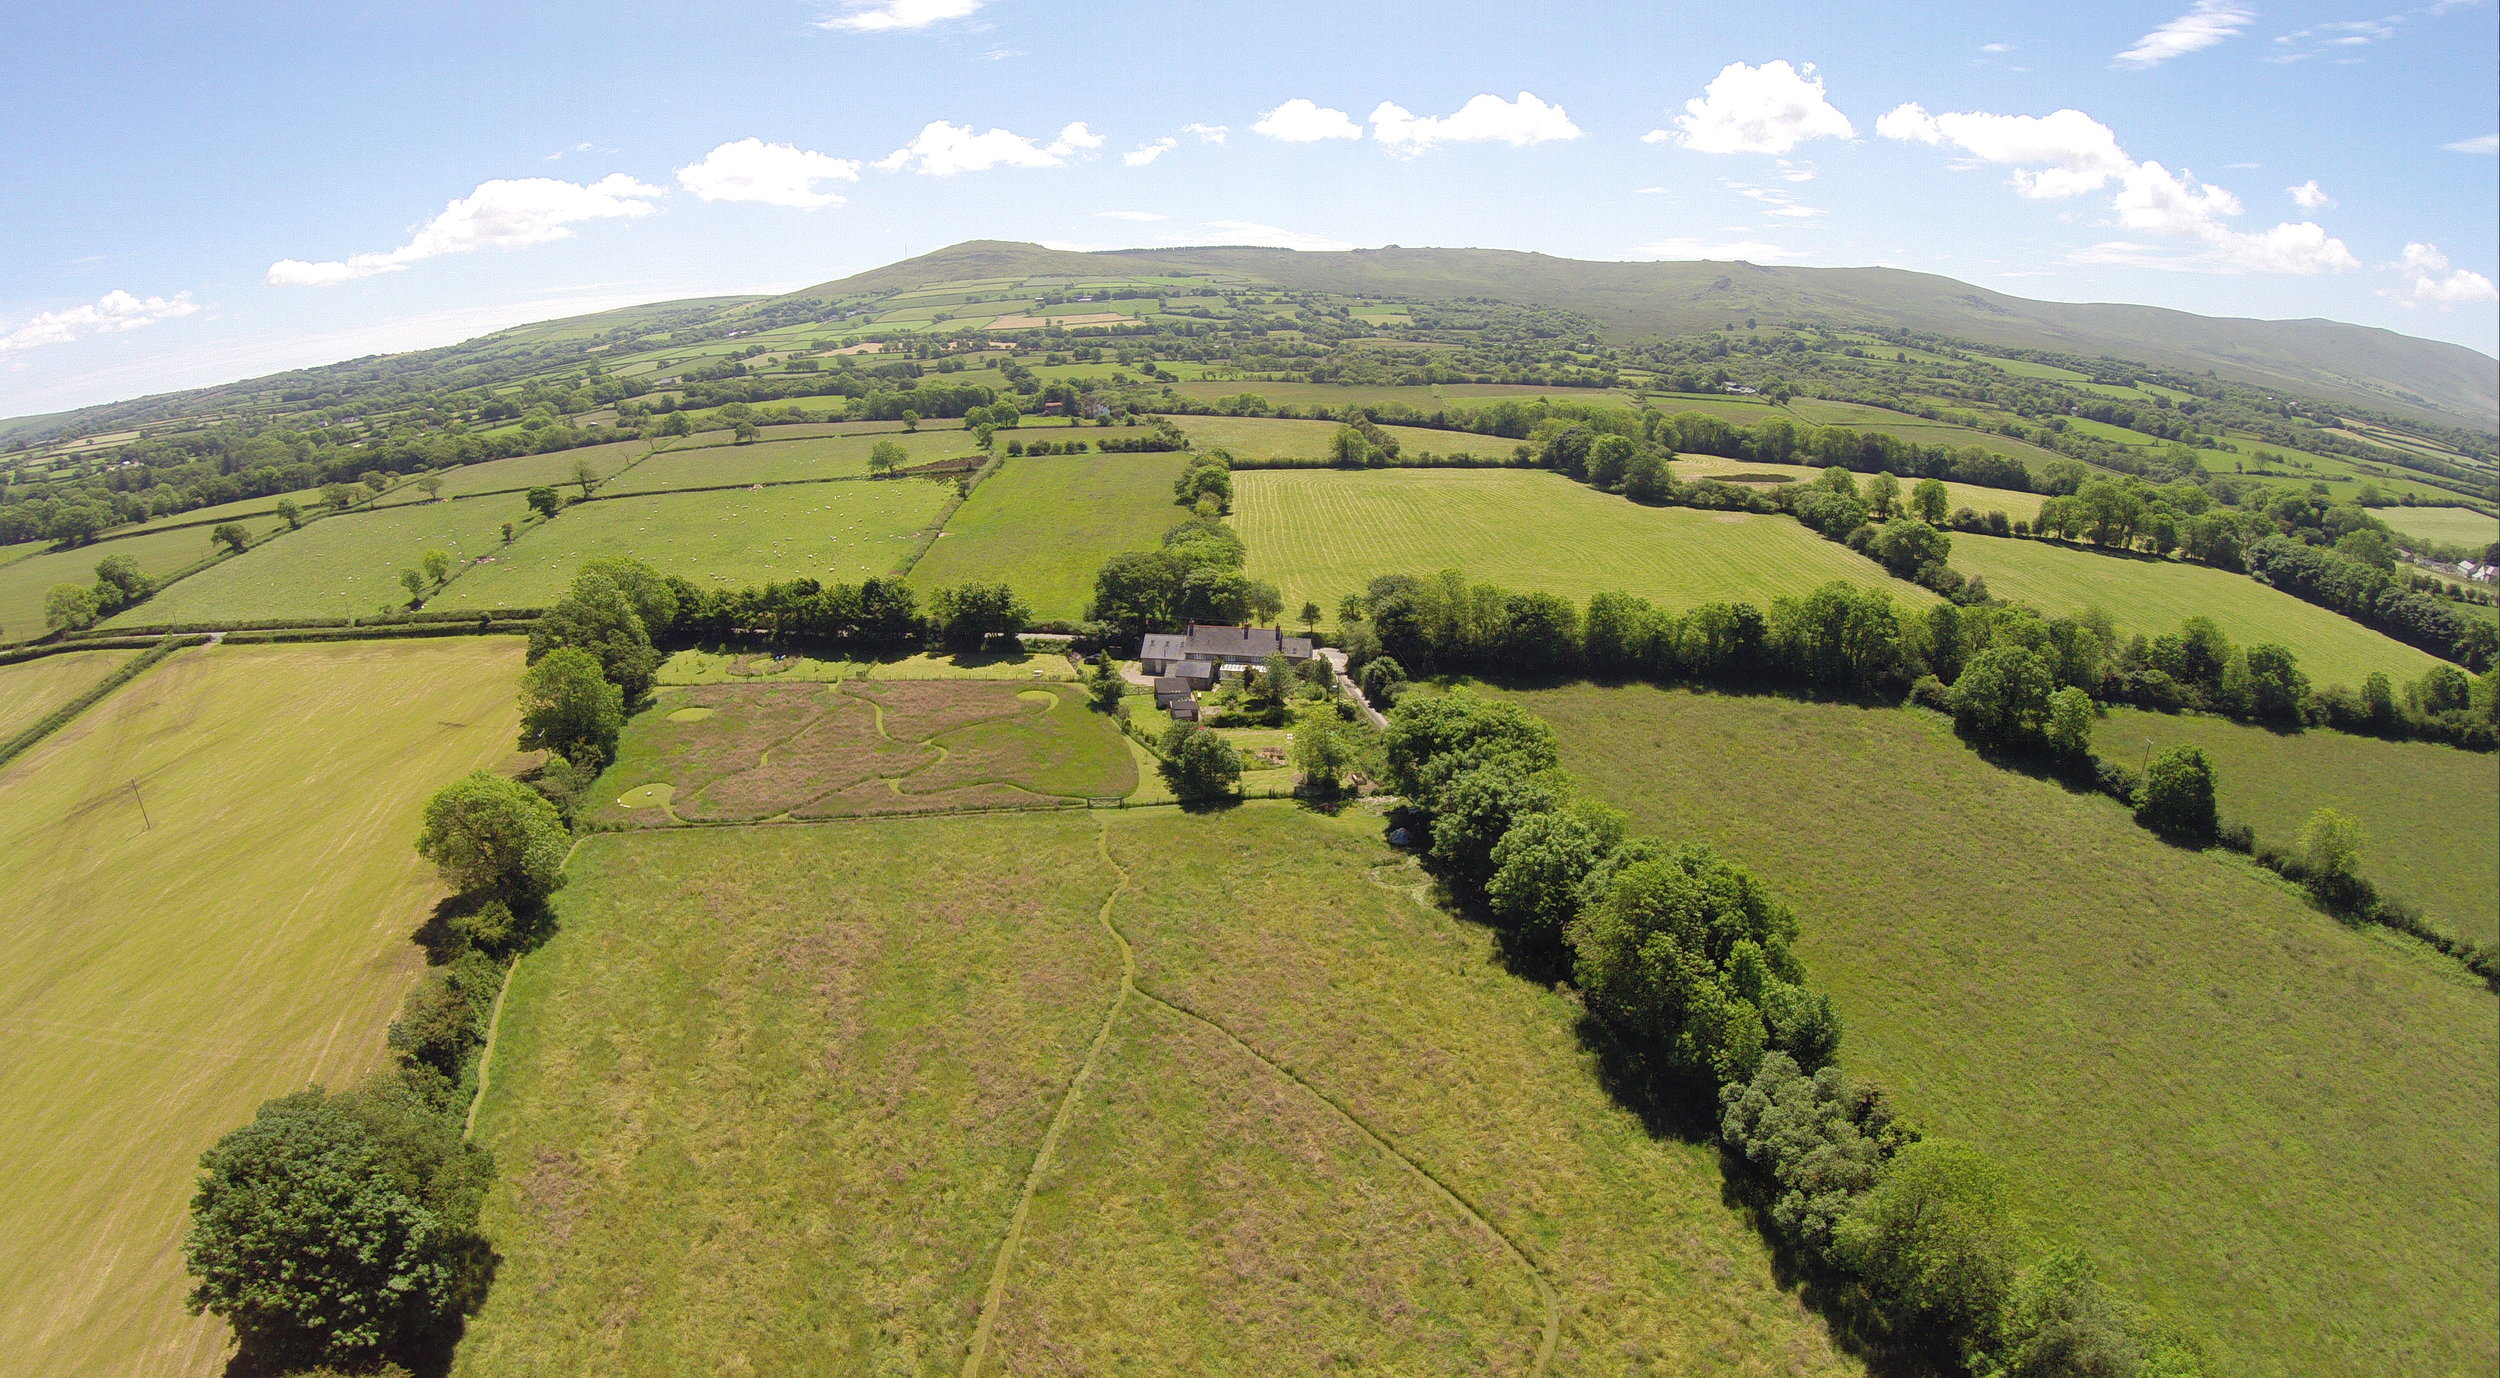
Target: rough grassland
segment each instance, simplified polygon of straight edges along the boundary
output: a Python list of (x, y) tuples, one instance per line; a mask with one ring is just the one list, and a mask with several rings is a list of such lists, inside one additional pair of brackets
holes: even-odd
[(0, 1139), (0, 1349), (12, 1374), (214, 1375), (225, 1361), (226, 1328), (185, 1315), (179, 1245), (199, 1154), (265, 1100), (308, 1083), (348, 1083), (383, 1056), (382, 1034), (423, 960), (409, 939), (442, 891), (410, 846), (427, 793), (458, 774), (508, 757), (517, 725), (511, 696), (522, 649), (516, 639), (494, 638), (294, 647), (217, 647), (177, 652), (0, 772), (0, 1101), (11, 1107)]
[(2183, 743), (2200, 746), (2215, 762), (2223, 819), (2252, 826), (2263, 843), (2291, 848), (2312, 809), (2331, 806), (2360, 819), (2368, 835), (2361, 872), (2377, 885), (2434, 915), (2442, 930), (2480, 942), (2500, 941), (2500, 764), (2500, 757), (2430, 743), (2395, 742), (2320, 730), (2287, 735), (2206, 715), (2168, 715), (2118, 708), (2097, 727), (2096, 747), (2102, 755), (2138, 767), (2151, 751)]
[(903, 446), (912, 464), (979, 453), (962, 431), (941, 432), (765, 441), (750, 444), (667, 450), (642, 462), (602, 491), (611, 494), (643, 493), (712, 486), (865, 476), (870, 449), (888, 441)]
[[(1222, 447), (1241, 459), (1324, 459), (1331, 453), (1331, 444), (1342, 423), (1332, 421), (1186, 415), (1173, 417), (1199, 450)], [(1520, 442), (1514, 439), (1468, 432), (1397, 426), (1381, 428), (1400, 443), (1402, 454), (1427, 451), (1437, 454), (1470, 453), (1484, 460), (1509, 456)]]
[(890, 572), (952, 491), (951, 485), (912, 479), (629, 497), (578, 504), (456, 579), (428, 605), (437, 609), (542, 606), (559, 598), (585, 560), (605, 556), (628, 556), (695, 581), (731, 587), (802, 578), (854, 583)]
[(1601, 591), (1627, 591), (1676, 610), (1723, 598), (1766, 604), (1776, 595), (1805, 593), (1836, 578), (1887, 588), (1905, 605), (1935, 602), (1927, 591), (1885, 575), (1879, 566), (1783, 517), (1644, 507), (1547, 472), (1499, 470), (1387, 470), (1354, 472), (1253, 471), (1236, 474), (1236, 526), (1249, 546), (1251, 574), (1277, 583), (1289, 611), (1312, 599), (1331, 612), (1339, 598), (1384, 573), (1432, 574), (1447, 568), (1515, 590), (1544, 590), (1580, 599)]
[(1848, 1031), (1843, 1060), (1885, 1082), (1927, 1127), (1984, 1145), (2015, 1173), (2020, 1201), (2045, 1237), (2083, 1242), (2128, 1289), (2213, 1336), (2220, 1372), (2248, 1375), (2492, 1374), (2500, 1315), (2500, 1111), (2489, 1092), (2500, 1065), (2494, 998), (2447, 959), (2381, 930), (2349, 930), (2249, 865), (2169, 847), (2137, 828), (2117, 804), (1990, 766), (1954, 740), (1938, 715), (1671, 691), (1582, 687), (1519, 696), (1560, 732), (1565, 766), (1661, 836), (1713, 841), (1754, 867), (1803, 918), (1802, 952), (1816, 981), (1834, 994)]
[[(712, 822), (1064, 803), (1125, 796), (1137, 787), (1137, 771), (1111, 718), (1091, 711), (1074, 685), (957, 678), (825, 683), (776, 681), (718, 684), (662, 690), (653, 708), (634, 719), (619, 744), (617, 760), (597, 785), (596, 823), (658, 827), (681, 819)], [(669, 787), (665, 808), (653, 799), (660, 785)]]
[(63, 652), (33, 660), (0, 666), (0, 744), (31, 727), (58, 708), (68, 703), (141, 652), (122, 650)]
[(2058, 615), (2098, 608), (2109, 613), (2122, 633), (2173, 633), (2188, 616), (2209, 615), (2238, 645), (2275, 641), (2292, 650), (2313, 684), (2358, 686), (2372, 670), (2383, 671), (2401, 683), (2417, 677), (2439, 660), (2336, 613), (2234, 573), (2196, 564), (2119, 556), (2042, 541), (1956, 535), (1950, 564), (1965, 574), (1983, 577), (1992, 595)]
[[(44, 635), (43, 600), (50, 588), (62, 582), (90, 586), (95, 582), (95, 567), (108, 556), (128, 555), (148, 574), (157, 578), (205, 562), (216, 551), (209, 539), (210, 527), (161, 530), (122, 538), (104, 540), (87, 546), (35, 555), (0, 566), (0, 639), (24, 642)], [(241, 522), (257, 534), (280, 524), (273, 516)]]
[[(1025, 1176), (1106, 1015), (1114, 1016), (1044, 1173), (995, 1310), (983, 1374), (1523, 1372), (1547, 1320), (1536, 1273), (1420, 1173), (1428, 1171), (1529, 1251), (1561, 1302), (1553, 1373), (1851, 1373), (1816, 1321), (1773, 1285), (1760, 1243), (1720, 1201), (1717, 1163), (1706, 1149), (1654, 1140), (1599, 1090), (1565, 1000), (1498, 970), (1485, 935), (1369, 878), (1408, 876), (1378, 840), (1379, 821), (1333, 823), (1283, 805), (1196, 816), (1165, 810), (599, 835), (577, 852), (556, 939), (518, 968), (478, 1128), (505, 1168), (486, 1215), (503, 1267), (459, 1357), (457, 1372), (960, 1374)], [(1137, 988), (1121, 999), (1122, 948), (1103, 919), (1134, 944)], [(1167, 998), (1223, 1022), (1245, 1042), (1158, 1002)]]
[(1169, 453), (1013, 457), (978, 485), (913, 571), (909, 583), (920, 592), (974, 580), (1005, 582), (1027, 602), (1037, 618), (1075, 620), (1084, 617), (1098, 567), (1112, 553), (1156, 547), (1165, 531), (1188, 515), (1173, 502), (1171, 487), (1186, 456)]
[(399, 578), (429, 549), (445, 549), (457, 563), (491, 552), (501, 545), (500, 524), (520, 521), (529, 511), (518, 495), (408, 505), (317, 520), (168, 587), (164, 592), (109, 621), (106, 625), (155, 625), (257, 619), (358, 616), (407, 606), (407, 593)]

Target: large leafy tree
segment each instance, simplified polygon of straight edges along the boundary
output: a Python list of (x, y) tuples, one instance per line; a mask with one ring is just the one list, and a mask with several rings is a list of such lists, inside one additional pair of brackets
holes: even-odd
[(1895, 1321), (1906, 1330), (1938, 1341), (1985, 1340), (1996, 1330), (2012, 1280), (2016, 1241), (2003, 1171), (1981, 1151), (1956, 1141), (1929, 1139), (1905, 1147), (1834, 1232), (1838, 1253), (1855, 1267)]
[(2214, 838), (2219, 828), (2215, 791), (2215, 777), (2210, 760), (2201, 749), (2190, 744), (2164, 749), (2150, 760), (2137, 803), (2137, 818), (2153, 830), (2187, 841), (2204, 843)]
[(497, 895), (516, 900), (534, 900), (562, 885), (562, 866), (570, 842), (555, 807), (526, 785), (481, 769), (441, 789), (427, 803), (417, 851), (440, 868), (448, 882), (463, 893)]
[(1231, 745), (1213, 733), (1184, 722), (1173, 724), (1160, 741), (1164, 757), (1161, 770), (1176, 796), (1193, 801), (1216, 799), (1230, 793), (1236, 787), (1243, 769), (1241, 758)]
[(562, 646), (549, 652), (523, 673), (520, 694), (522, 720), (519, 744), (523, 750), (552, 750), (576, 765), (601, 765), (612, 756), (624, 719), (622, 691), (605, 678), (600, 662), (586, 650)]
[(559, 647), (574, 647), (588, 652), (599, 661), (605, 678), (620, 688), (628, 705), (640, 703), (650, 693), (661, 658), (653, 645), (648, 625), (625, 588), (608, 571), (585, 569), (564, 596), (532, 627), (527, 660), (534, 664)]

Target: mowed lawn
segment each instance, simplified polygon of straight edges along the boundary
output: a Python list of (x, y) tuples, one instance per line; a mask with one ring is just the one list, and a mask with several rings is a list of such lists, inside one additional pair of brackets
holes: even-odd
[[(152, 577), (159, 578), (207, 561), (216, 551), (209, 538), (210, 527), (159, 530), (31, 556), (0, 566), (0, 640), (23, 641), (44, 636), (43, 603), (50, 588), (63, 582), (90, 587), (96, 582), (95, 567), (110, 556), (128, 556)], [(240, 521), (257, 535), (281, 524), (274, 516)]]
[(2373, 514), (2395, 530), (2418, 538), (2480, 548), (2500, 539), (2500, 520), (2464, 507), (2399, 507), (2376, 508)]
[(2119, 708), (2096, 728), (2095, 750), (2111, 759), (2137, 766), (2153, 751), (2181, 744), (2198, 745), (2214, 762), (2222, 817), (2254, 828), (2261, 842), (2290, 849), (2313, 809), (2332, 806), (2360, 820), (2367, 834), (2361, 873), (2373, 883), (2430, 913), (2443, 930), (2478, 942), (2500, 942), (2500, 757), (2424, 742), (2394, 742), (2322, 730), (2285, 734), (2202, 714), (2168, 715)]
[[(1500, 971), (1485, 933), (1416, 902), (1375, 818), (1334, 822), (1285, 806), (1253, 805), (1209, 816), (1166, 810), (598, 834), (576, 853), (555, 939), (520, 965), (505, 1010), (478, 1130), (504, 1166), (485, 1217), (503, 1266), (459, 1354), (456, 1373), (741, 1371), (961, 1374), (1003, 1238), (1061, 1096), (1078, 1086), (994, 1310), (982, 1374), (1524, 1372), (1553, 1315), (1556, 1373), (1851, 1373), (1816, 1320), (1777, 1287), (1759, 1239), (1721, 1200), (1716, 1158), (1704, 1147), (1654, 1140), (1600, 1089), (1563, 998)], [(1123, 938), (1134, 952), (1136, 987), (1122, 999)]]
[(4, 743), (80, 695), (141, 652), (128, 650), (69, 651), (28, 661), (0, 665), (0, 743)]
[(902, 446), (911, 464), (979, 453), (962, 431), (762, 441), (750, 444), (666, 450), (644, 461), (602, 491), (615, 495), (728, 485), (860, 477), (867, 474), (870, 450), (880, 442)]
[(1982, 577), (1994, 597), (2029, 604), (2051, 614), (2076, 614), (2095, 607), (2110, 614), (2122, 634), (2175, 632), (2186, 617), (2211, 617), (2238, 646), (2272, 641), (2292, 650), (2312, 684), (2358, 687), (2371, 671), (2382, 671), (2404, 684), (2442, 661), (2342, 616), (2241, 575), (2199, 564), (2112, 555), (2045, 541), (1956, 535), (1950, 563), (1965, 574)]
[(1843, 1062), (1881, 1080), (1928, 1130), (1980, 1143), (2013, 1172), (2021, 1208), (2046, 1240), (2086, 1245), (2119, 1284), (2212, 1341), (2218, 1372), (2273, 1378), (2492, 1372), (2500, 1317), (2500, 1107), (2490, 1093), (2500, 1057), (2493, 996), (2448, 959), (2390, 934), (2340, 925), (2249, 864), (2161, 844), (2113, 802), (1991, 766), (1956, 741), (1940, 715), (1694, 692), (1580, 687), (1517, 696), (1558, 729), (1566, 768), (1662, 837), (1714, 842), (1757, 871), (1802, 918), (1801, 953), (1844, 1017)]
[(167, 587), (162, 593), (106, 622), (107, 626), (147, 626), (243, 620), (357, 616), (405, 608), (409, 597), (400, 577), (430, 549), (445, 550), (457, 565), (501, 547), (500, 525), (525, 518), (529, 512), (520, 495), (501, 495), (423, 503), (341, 515), (313, 522)]
[(919, 592), (975, 580), (1003, 582), (1016, 591), (1040, 619), (1079, 620), (1092, 599), (1094, 575), (1109, 555), (1157, 547), (1164, 532), (1188, 516), (1173, 500), (1172, 486), (1187, 456), (1175, 453), (1024, 456), (1008, 458), (950, 518), (943, 534), (913, 569), (909, 582)]
[(409, 939), (443, 891), (411, 847), (424, 799), (443, 782), (510, 756), (518, 721), (512, 698), (523, 648), (517, 637), (319, 646), (194, 648), (174, 654), (0, 772), (0, 1100), (11, 1108), (0, 1138), (0, 1350), (11, 1373), (211, 1376), (223, 1370), (228, 1340), (223, 1324), (186, 1316), (180, 1244), (199, 1154), (267, 1099), (315, 1082), (345, 1085), (384, 1057), (383, 1033), (423, 961)]
[(953, 491), (952, 482), (900, 479), (623, 497), (577, 504), (463, 574), (427, 605), (435, 610), (545, 605), (560, 597), (586, 559), (610, 556), (631, 557), (701, 583), (732, 587), (803, 578), (854, 583), (891, 572)]
[(1728, 598), (1766, 606), (1774, 596), (1802, 594), (1836, 578), (1889, 589), (1903, 604), (1924, 605), (1935, 597), (1788, 518), (1641, 506), (1542, 470), (1390, 470), (1348, 472), (1249, 471), (1236, 474), (1235, 525), (1248, 544), (1250, 573), (1277, 584), (1289, 611), (1310, 599), (1331, 613), (1340, 598), (1384, 574), (1430, 575), (1448, 568), (1514, 590), (1542, 590), (1580, 599), (1604, 590), (1632, 593), (1674, 610)]

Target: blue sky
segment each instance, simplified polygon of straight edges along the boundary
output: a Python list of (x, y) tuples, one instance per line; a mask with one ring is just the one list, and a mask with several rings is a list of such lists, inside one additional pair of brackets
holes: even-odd
[(1917, 268), (2027, 297), (2145, 302), (2213, 314), (2343, 319), (2495, 350), (2500, 182), (2493, 141), (2500, 34), (2491, 0), (2403, 7), (2254, 0), (2112, 0), (2095, 6), (1267, 3), (1146, 7), (1047, 0), (732, 0), (716, 3), (161, 6), (96, 0), (0, 13), (0, 416), (43, 411), (465, 337), (522, 321), (686, 295), (790, 289), (974, 237), (1094, 247), (1189, 243), (1503, 246), (1585, 258), (1701, 257)]

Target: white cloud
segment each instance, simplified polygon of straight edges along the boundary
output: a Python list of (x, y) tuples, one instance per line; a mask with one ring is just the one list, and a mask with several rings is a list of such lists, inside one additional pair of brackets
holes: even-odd
[(1362, 137), (1361, 127), (1343, 111), (1317, 105), (1308, 99), (1294, 98), (1267, 112), (1251, 127), (1254, 132), (1285, 142), (1312, 142), (1336, 139), (1354, 140)]
[(467, 196), (455, 199), (393, 251), (355, 254), (344, 260), (315, 262), (287, 258), (271, 265), (264, 280), (271, 286), (324, 286), (401, 269), (416, 261), (489, 247), (512, 248), (569, 238), (572, 224), (584, 220), (648, 215), (656, 209), (649, 199), (666, 193), (619, 172), (585, 186), (550, 178), (498, 179), (482, 183)]
[(1780, 179), (1792, 183), (1801, 183), (1813, 181), (1817, 175), (1811, 164), (1794, 163), (1786, 159), (1776, 159), (1775, 163)]
[(2409, 15), (2397, 14), (2383, 18), (2325, 23), (2277, 36), (2273, 41), (2274, 51), (2264, 60), (2276, 64), (2295, 63), (2322, 56), (2340, 64), (2361, 61), (2360, 50), (2393, 36)]
[(2408, 242), (2399, 260), (2390, 265), (2407, 281), (2404, 291), (2381, 291), (2408, 306), (2432, 305), (2444, 310), (2456, 305), (2500, 301), (2500, 290), (2484, 275), (2468, 270), (2452, 269), (2449, 259), (2429, 243)]
[(2110, 241), (2077, 254), (2079, 261), (2219, 271), (2302, 273), (2351, 270), (2360, 264), (2345, 245), (2311, 222), (2288, 223), (2255, 233), (2233, 230), (2226, 222), (2245, 210), (2230, 191), (2202, 183), (2185, 170), (2174, 173), (2156, 161), (2137, 162), (2123, 150), (2111, 129), (2077, 110), (2063, 109), (2042, 117), (1965, 113), (1932, 115), (1917, 104), (1903, 104), (1877, 120), (1877, 132), (1884, 137), (1933, 145), (1953, 145), (1977, 164), (2011, 165), (2016, 193), (2036, 200), (2073, 197), (2116, 185), (2110, 204), (2120, 226), (2201, 242), (2202, 250), (2182, 256), (2124, 241)]
[(1128, 166), (1147, 166), (1177, 146), (1177, 140), (1170, 137), (1161, 137), (1123, 155), (1124, 164)]
[(1675, 142), (1693, 150), (1714, 153), (1751, 152), (1785, 154), (1801, 142), (1820, 137), (1854, 138), (1856, 133), (1849, 119), (1826, 101), (1823, 82), (1810, 63), (1794, 70), (1786, 60), (1775, 60), (1756, 68), (1740, 61), (1729, 64), (1708, 84), (1702, 96), (1686, 101), (1684, 114), (1676, 118), (1677, 132), (1660, 129), (1643, 136), (1646, 142)]
[(1763, 203), (1768, 207), (1767, 214), (1786, 218), (1801, 219), (1818, 217), (1827, 213), (1824, 209), (1799, 204), (1789, 193), (1781, 190), (1728, 182), (1729, 187), (1740, 195)]
[(675, 170), (678, 185), (705, 201), (749, 201), (781, 206), (808, 208), (841, 205), (844, 198), (818, 184), (856, 181), (862, 164), (785, 144), (769, 144), (752, 137), (715, 146), (702, 160)]
[(1182, 126), (1181, 132), (1196, 136), (1203, 142), (1221, 145), (1226, 143), (1229, 135), (1229, 126), (1200, 123), (1192, 123)]
[(1208, 222), (1208, 228), (1217, 232), (1220, 238), (1214, 242), (1229, 245), (1282, 248), (1305, 251), (1345, 251), (1355, 247), (1352, 243), (1316, 234), (1289, 230), (1258, 223), (1227, 220)]
[(2015, 45), (2008, 42), (1992, 42), (1981, 45), (1979, 51), (1990, 54), (2000, 54), (2013, 50)]
[(1065, 165), (1079, 152), (1098, 148), (1105, 142), (1082, 122), (1067, 124), (1049, 145), (996, 127), (977, 135), (970, 125), (955, 125), (942, 120), (929, 123), (908, 144), (872, 165), (880, 169), (946, 176), (965, 171), (982, 171), (1001, 166), (1041, 168)]
[(1131, 210), (1107, 210), (1096, 213), (1099, 218), (1107, 218), (1126, 221), (1146, 222), (1159, 221), (1168, 218), (1161, 213)]
[(2449, 151), (2490, 156), (2500, 153), (2500, 132), (2444, 144), (2443, 148)]
[(584, 141), (565, 149), (561, 149), (544, 157), (543, 161), (558, 161), (569, 155), (590, 152), (593, 148), (593, 144), (589, 141)]
[(117, 288), (92, 303), (38, 314), (0, 336), (0, 353), (70, 342), (84, 336), (124, 332), (190, 314), (199, 309), (186, 292), (170, 297), (140, 298)]
[(1395, 150), (1416, 154), (1442, 142), (1505, 142), (1517, 146), (1582, 137), (1583, 133), (1561, 108), (1523, 91), (1511, 102), (1490, 94), (1478, 94), (1449, 116), (1418, 117), (1394, 103), (1382, 102), (1370, 115), (1374, 138)]
[(2138, 70), (2148, 69), (2175, 58), (2210, 47), (2234, 37), (2256, 19), (2255, 11), (2231, 0), (2198, 0), (2188, 12), (2171, 20), (2138, 39), (2134, 45), (2115, 56), (2113, 65)]
[(981, 8), (985, 0), (869, 0), (866, 4), (854, 1), (846, 11), (819, 21), (819, 27), (860, 32), (882, 32), (918, 29), (942, 22), (967, 17)]
[(1801, 253), (1764, 241), (1739, 241), (1711, 242), (1693, 238), (1672, 238), (1634, 247), (1630, 252), (1635, 255), (1670, 260), (1725, 260), (1755, 262), (1768, 262), (1804, 257)]
[(2300, 209), (2307, 211), (2332, 208), (2338, 204), (2333, 197), (2323, 190), (2315, 179), (2310, 179), (2302, 184), (2286, 188), (2287, 193)]

